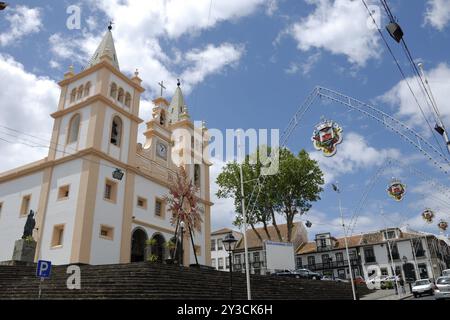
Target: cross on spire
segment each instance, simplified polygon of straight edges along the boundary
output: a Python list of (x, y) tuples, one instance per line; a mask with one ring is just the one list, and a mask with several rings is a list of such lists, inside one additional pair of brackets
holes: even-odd
[(114, 22), (112, 21), (110, 21), (108, 28), (110, 31), (112, 30)]
[(163, 94), (163, 90), (166, 89), (166, 88), (163, 83), (163, 81), (162, 81), (159, 83), (158, 84), (161, 88), (161, 95), (160, 95), (162, 98)]

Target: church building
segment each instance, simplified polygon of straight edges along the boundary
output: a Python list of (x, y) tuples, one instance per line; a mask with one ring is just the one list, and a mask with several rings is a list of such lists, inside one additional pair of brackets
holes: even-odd
[[(195, 263), (194, 249), (200, 264), (210, 265), (210, 231), (211, 213), (209, 168), (210, 163), (202, 157), (202, 151), (208, 144), (207, 130), (203, 124), (201, 128), (195, 128), (190, 118), (179, 83), (170, 103), (162, 96), (155, 98), (152, 118), (146, 122), (145, 144), (137, 143), (138, 126), (145, 121), (139, 117), (140, 97), (144, 91), (137, 70), (131, 78), (120, 71), (118, 60), (110, 27), (88, 64), (80, 73), (75, 73), (72, 66), (60, 82), (61, 92), (57, 110), (51, 114), (54, 122), (48, 156), (42, 160), (0, 174), (0, 262), (12, 260), (15, 241), (21, 239), (30, 209), (36, 213), (33, 237), (36, 242), (35, 260), (47, 260), (57, 265), (76, 263), (97, 264), (127, 263), (146, 259), (145, 245), (151, 242), (158, 261), (163, 261), (169, 257), (167, 242), (174, 237), (175, 227), (170, 223), (171, 216), (165, 200), (178, 169), (175, 158), (188, 154), (198, 160), (193, 163), (181, 162), (189, 176), (198, 188), (197, 196), (202, 220), (201, 227), (194, 231), (194, 247), (186, 231), (184, 241), (184, 264)], [(174, 138), (177, 129), (190, 133), (189, 140), (182, 136)]]

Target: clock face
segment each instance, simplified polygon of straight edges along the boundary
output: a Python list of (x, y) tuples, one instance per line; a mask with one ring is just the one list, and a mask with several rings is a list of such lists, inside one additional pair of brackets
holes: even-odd
[(167, 159), (167, 146), (164, 144), (160, 142), (157, 145), (157, 155), (162, 158), (165, 159)]

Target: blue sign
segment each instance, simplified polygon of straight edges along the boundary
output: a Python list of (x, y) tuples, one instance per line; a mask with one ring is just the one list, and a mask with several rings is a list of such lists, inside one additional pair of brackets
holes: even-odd
[(37, 271), (36, 273), (37, 277), (44, 278), (50, 278), (51, 269), (52, 265), (50, 261), (47, 261), (39, 260), (37, 266)]

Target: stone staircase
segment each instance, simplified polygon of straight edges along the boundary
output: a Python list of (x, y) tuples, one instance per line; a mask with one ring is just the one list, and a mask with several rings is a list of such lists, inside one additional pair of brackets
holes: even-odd
[[(188, 268), (178, 266), (162, 264), (139, 263), (93, 266), (89, 265), (81, 265), (81, 290), (67, 290), (66, 281), (69, 276), (66, 272), (68, 266), (53, 266), (51, 279), (46, 279), (42, 284), (41, 299), (189, 299), (224, 300), (230, 299), (229, 288), (229, 273), (192, 267)], [(268, 276), (251, 275), (252, 298), (256, 300), (334, 300), (353, 299), (350, 284)], [(37, 299), (40, 280), (35, 275), (36, 266), (0, 266), (0, 299)], [(233, 295), (235, 299), (246, 299), (246, 284), (245, 275), (241, 273), (233, 273)], [(367, 288), (361, 286), (358, 290), (362, 297), (370, 292)]]

